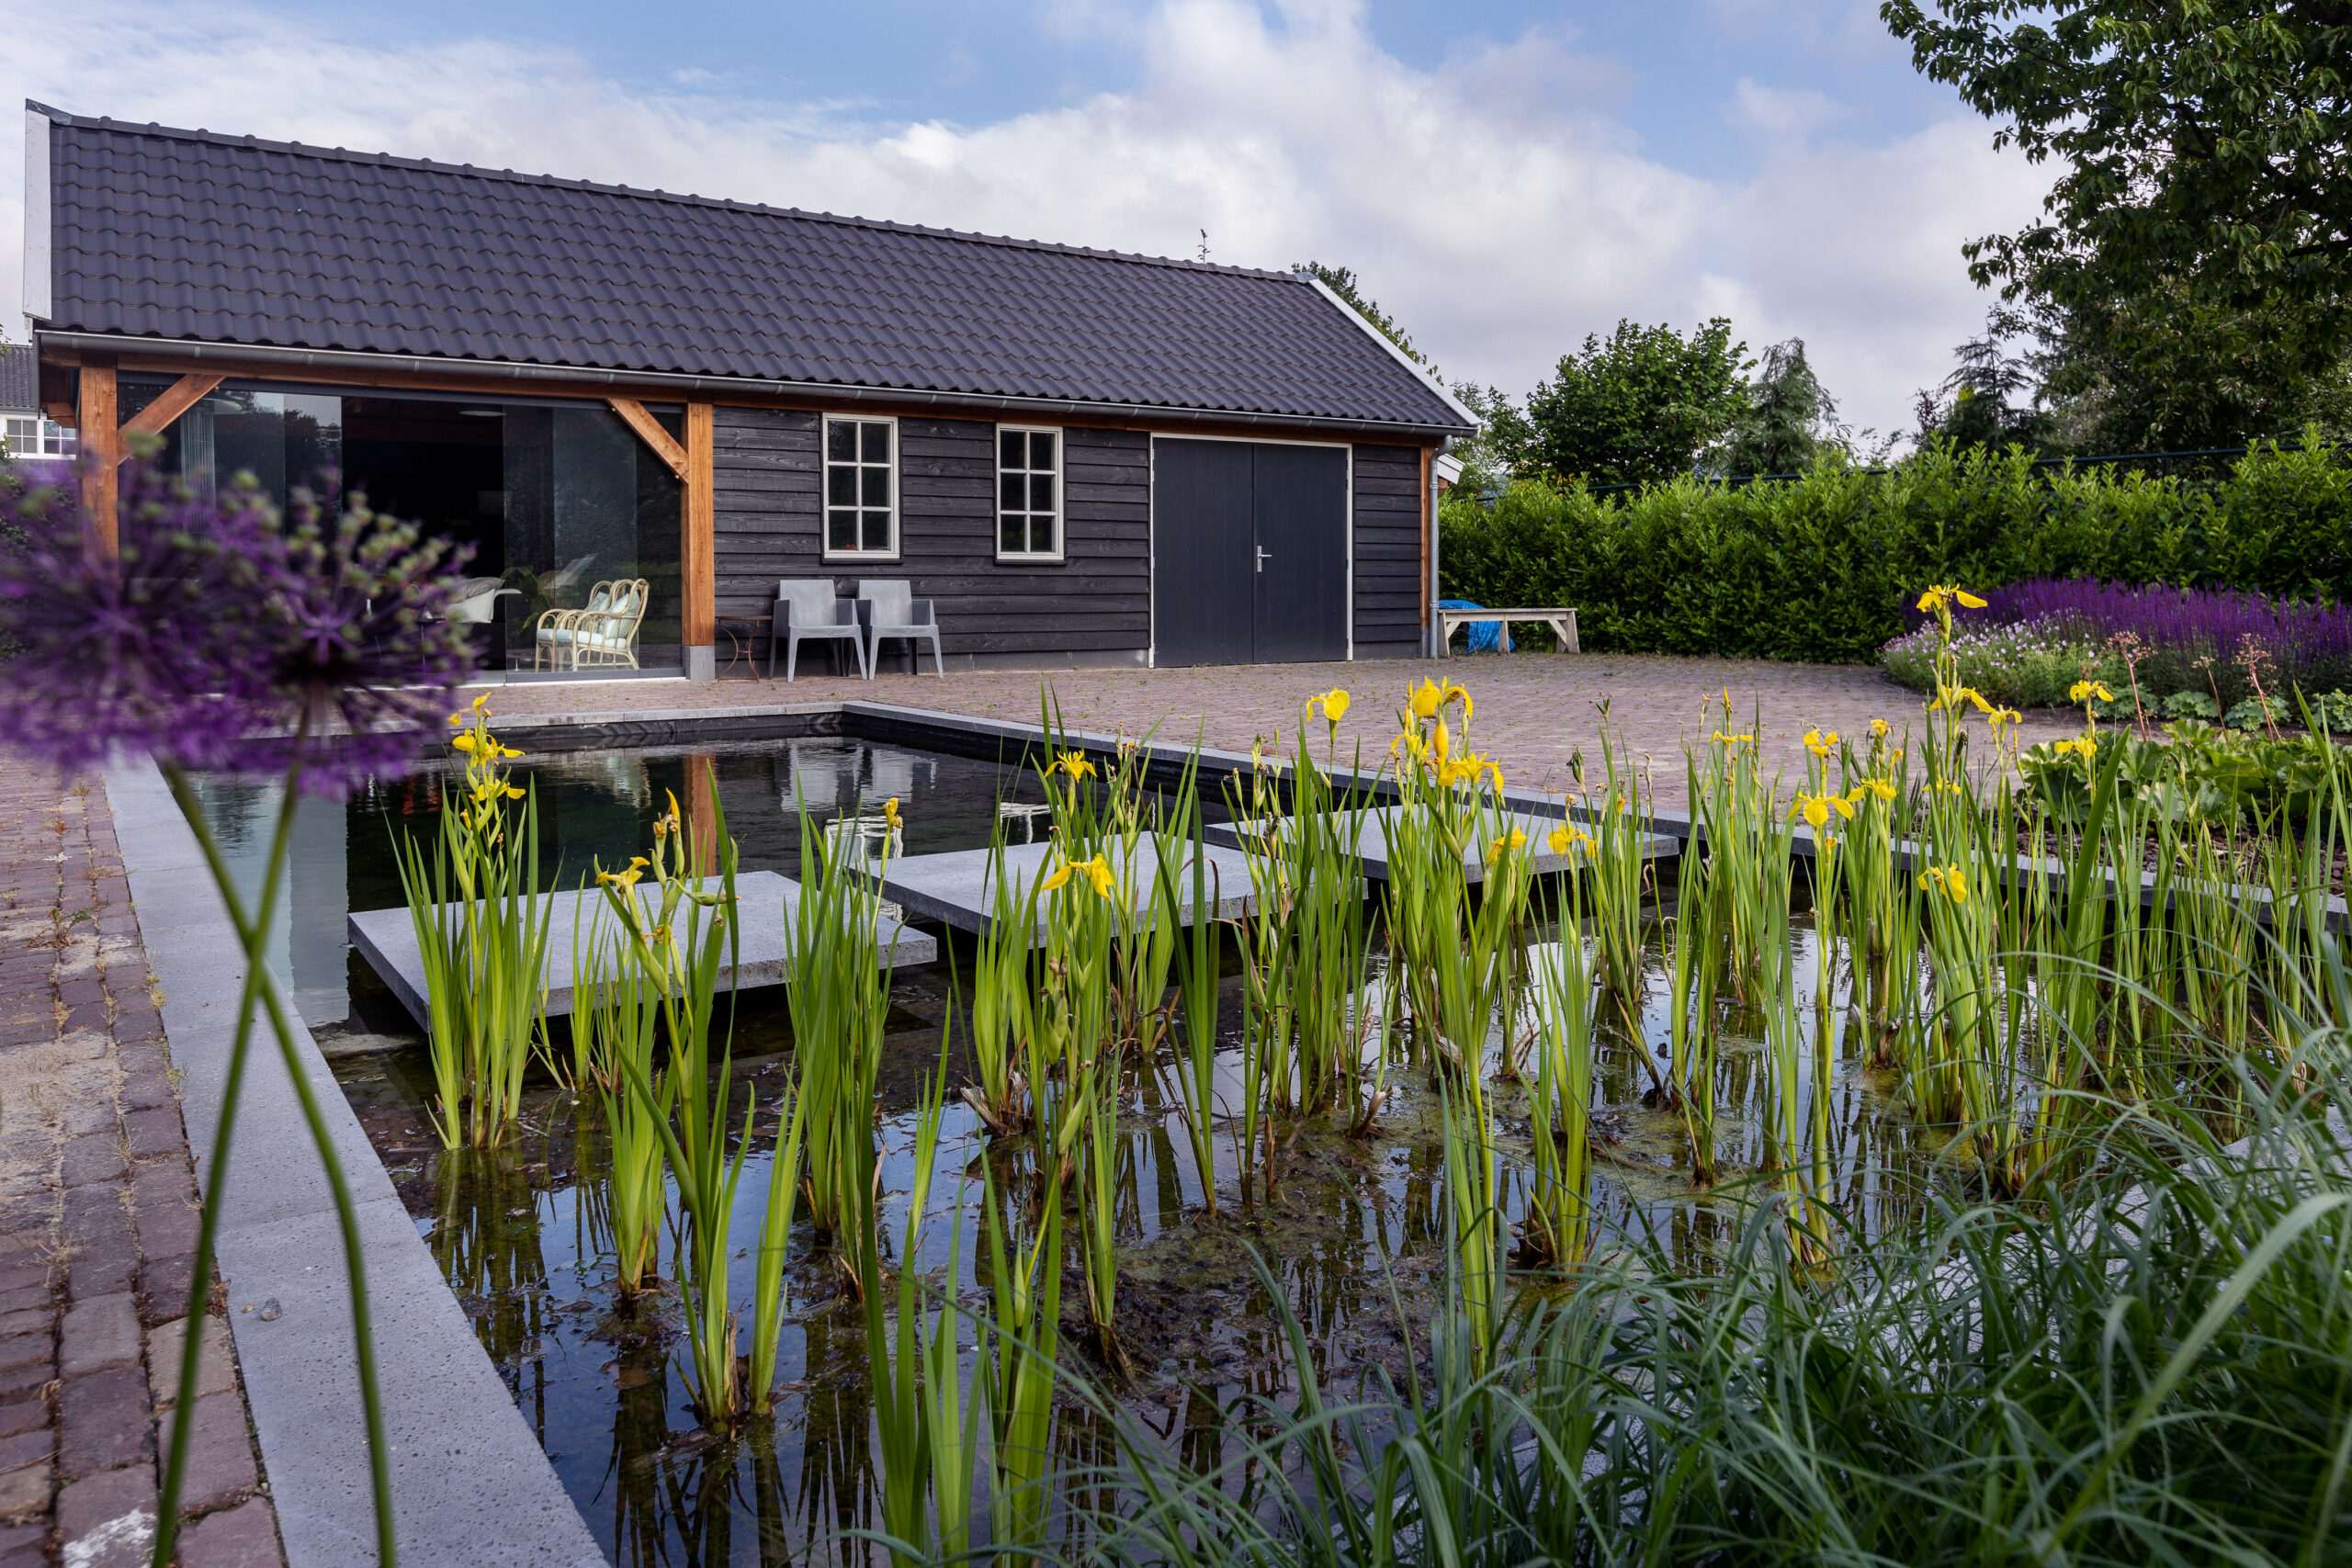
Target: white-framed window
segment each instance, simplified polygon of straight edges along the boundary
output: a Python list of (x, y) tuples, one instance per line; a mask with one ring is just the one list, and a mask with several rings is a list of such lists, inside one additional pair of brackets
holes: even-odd
[(1062, 432), (1053, 428), (1001, 425), (998, 427), (998, 559), (1019, 561), (1059, 561), (1063, 556), (1062, 516)]
[(0, 437), (5, 437), (8, 453), (12, 457), (71, 457), (76, 451), (76, 434), (42, 416), (9, 414), (0, 423)]
[(824, 553), (827, 558), (895, 558), (899, 552), (896, 420), (888, 417), (828, 415), (824, 422)]

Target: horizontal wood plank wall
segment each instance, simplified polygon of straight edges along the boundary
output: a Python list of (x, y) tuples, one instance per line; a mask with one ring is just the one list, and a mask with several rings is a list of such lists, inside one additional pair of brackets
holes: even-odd
[(865, 568), (821, 559), (820, 416), (809, 412), (721, 407), (716, 412), (717, 613), (767, 623), (779, 578), (828, 576), (846, 593), (860, 577), (909, 578), (917, 596), (936, 600), (945, 653), (1055, 653), (1145, 649), (1148, 645), (1149, 445), (1145, 432), (1067, 428), (1064, 564), (1001, 564), (995, 560), (995, 424), (988, 423), (904, 418), (900, 422), (900, 560)]
[(1421, 452), (1415, 446), (1355, 446), (1353, 449), (1354, 645), (1357, 658), (1411, 658), (1419, 654), (1421, 635)]

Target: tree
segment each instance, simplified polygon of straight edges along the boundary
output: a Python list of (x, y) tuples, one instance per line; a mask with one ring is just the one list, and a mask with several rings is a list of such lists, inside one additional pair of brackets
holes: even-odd
[(1766, 348), (1760, 374), (1749, 387), (1747, 412), (1733, 431), (1721, 457), (1723, 471), (1733, 475), (1785, 474), (1802, 471), (1826, 448), (1843, 448), (1843, 431), (1835, 422), (1836, 403), (1810, 366), (1803, 339), (1793, 338)]
[(1996, 308), (1989, 313), (1985, 332), (1955, 347), (1956, 368), (1935, 389), (1919, 391), (1916, 404), (1921, 427), (1917, 442), (1922, 447), (1938, 439), (1962, 446), (2042, 446), (2049, 420), (2038, 406), (2041, 389), (2031, 356), (2007, 355), (2002, 344), (2025, 326), (2017, 313)]
[(1479, 419), (1479, 427), (1473, 436), (1456, 440), (1449, 450), (1463, 462), (1460, 488), (1464, 494), (1480, 495), (1498, 489), (1532, 469), (1534, 431), (1526, 415), (1500, 389), (1463, 382), (1449, 389)]
[(1554, 380), (1539, 384), (1527, 400), (1526, 419), (1532, 431), (1527, 464), (1566, 479), (1602, 483), (1643, 483), (1662, 480), (1691, 469), (1702, 451), (1737, 424), (1747, 410), (1746, 344), (1732, 342), (1729, 321), (1714, 317), (1685, 339), (1670, 326), (1644, 327), (1622, 319), (1608, 341), (1589, 334), (1580, 351), (1560, 359)]
[(1998, 125), (1994, 142), (2061, 165), (2039, 222), (1963, 246), (1973, 278), (2036, 317), (2044, 344), (2044, 388), (2058, 424), (2108, 448), (2227, 445), (2280, 433), (2342, 405), (2352, 333), (2352, 182), (2342, 175), (2352, 151), (2352, 3), (2332, 0), (1933, 0), (1933, 17), (1916, 0), (1886, 0), (1880, 14), (1923, 70)]

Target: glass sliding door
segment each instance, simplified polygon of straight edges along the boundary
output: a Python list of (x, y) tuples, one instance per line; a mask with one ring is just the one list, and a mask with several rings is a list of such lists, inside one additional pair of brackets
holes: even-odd
[[(209, 498), (222, 482), (244, 474), (282, 507), (297, 487), (364, 496), (369, 507), (469, 548), (458, 615), (471, 628), (482, 667), (525, 677), (567, 678), (679, 669), (682, 484), (607, 405), (453, 400), (443, 394), (291, 391), (227, 385), (209, 395), (168, 427), (161, 461)], [(122, 417), (135, 415), (171, 384), (169, 378), (137, 377), (123, 381)], [(655, 407), (652, 414), (675, 438), (683, 435), (682, 415)]]

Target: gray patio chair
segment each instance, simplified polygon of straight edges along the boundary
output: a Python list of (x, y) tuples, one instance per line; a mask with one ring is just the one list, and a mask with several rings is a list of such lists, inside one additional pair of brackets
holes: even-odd
[(857, 584), (857, 612), (865, 627), (869, 675), (877, 662), (880, 645), (886, 639), (905, 639), (911, 673), (919, 673), (919, 641), (928, 639), (933, 650), (935, 673), (944, 680), (944, 664), (933, 601), (913, 599), (908, 580), (863, 580)]
[(853, 605), (838, 598), (833, 582), (828, 579), (780, 581), (774, 614), (767, 676), (773, 679), (777, 646), (785, 648), (787, 683), (795, 679), (798, 644), (808, 639), (828, 641), (836, 646), (846, 640), (863, 678), (871, 679), (871, 662)]

